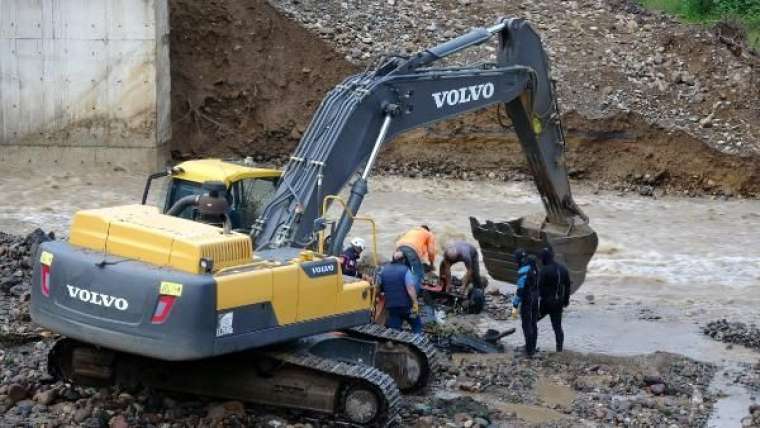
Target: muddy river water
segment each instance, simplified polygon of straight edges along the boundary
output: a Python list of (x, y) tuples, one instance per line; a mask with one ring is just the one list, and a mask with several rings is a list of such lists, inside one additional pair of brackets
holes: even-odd
[[(661, 351), (677, 352), (701, 360), (715, 362), (729, 368), (738, 363), (757, 361), (760, 355), (739, 346), (730, 349), (701, 335), (698, 325), (716, 318), (760, 322), (760, 201), (696, 199), (669, 197), (655, 199), (575, 187), (576, 201), (589, 216), (600, 241), (599, 249), (591, 263), (586, 283), (574, 296), (566, 317), (566, 347), (573, 350), (625, 355)], [(389, 254), (396, 237), (406, 229), (424, 222), (444, 241), (451, 238), (471, 239), (468, 216), (483, 220), (504, 220), (541, 211), (540, 201), (531, 183), (472, 182), (378, 177), (373, 179), (362, 213), (375, 219), (379, 227), (378, 242), (380, 254)], [(0, 231), (21, 234), (38, 227), (65, 235), (70, 217), (77, 209), (138, 203), (145, 177), (123, 173), (101, 174), (84, 172), (80, 174), (51, 175), (23, 173), (0, 173), (0, 185), (4, 198), (0, 205)], [(718, 402), (716, 413), (711, 421), (712, 426), (737, 426), (752, 398), (750, 392), (726, 383), (718, 376), (714, 387), (730, 394), (729, 398)], [(553, 337), (548, 322), (541, 325), (539, 347), (553, 349)], [(368, 227), (357, 226), (352, 233), (369, 239)], [(508, 341), (518, 343), (523, 339), (516, 333)], [(484, 323), (481, 328), (505, 326)]]

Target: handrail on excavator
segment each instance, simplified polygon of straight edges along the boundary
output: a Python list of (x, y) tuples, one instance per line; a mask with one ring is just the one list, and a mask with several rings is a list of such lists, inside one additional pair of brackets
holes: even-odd
[[(378, 266), (377, 233), (377, 229), (376, 222), (372, 218), (361, 216), (356, 216), (349, 210), (348, 210), (346, 201), (338, 195), (328, 195), (323, 199), (322, 210), (323, 215), (327, 212), (329, 201), (337, 201), (343, 208), (343, 212), (346, 212), (353, 221), (359, 220), (367, 222), (371, 225), (372, 233), (372, 245), (373, 249), (372, 256), (374, 268)], [(325, 240), (326, 238), (324, 230), (320, 231), (319, 244), (318, 248), (320, 253), (325, 253)]]

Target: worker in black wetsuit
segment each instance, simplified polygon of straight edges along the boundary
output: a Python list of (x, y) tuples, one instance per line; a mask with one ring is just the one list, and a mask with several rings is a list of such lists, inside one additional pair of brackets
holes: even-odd
[(539, 297), (537, 263), (536, 258), (531, 255), (526, 255), (523, 250), (519, 249), (515, 251), (515, 260), (519, 265), (516, 295), (513, 300), (513, 315), (518, 307), (520, 316), (522, 320), (522, 327), (525, 339), (525, 352), (528, 357), (532, 357), (536, 352), (538, 332), (537, 325), (539, 314)]
[(569, 305), (569, 300), (571, 289), (571, 282), (567, 268), (560, 263), (554, 260), (554, 254), (550, 248), (544, 248), (541, 255), (543, 267), (540, 270), (538, 282), (540, 293), (540, 313), (539, 320), (549, 314), (555, 335), (556, 347), (557, 352), (563, 352), (564, 334), (562, 327), (562, 317), (563, 309)]

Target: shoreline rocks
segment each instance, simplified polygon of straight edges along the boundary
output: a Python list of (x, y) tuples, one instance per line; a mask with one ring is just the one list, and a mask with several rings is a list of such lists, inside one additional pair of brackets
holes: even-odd
[(702, 328), (703, 333), (718, 341), (733, 344), (738, 344), (748, 348), (760, 351), (760, 330), (755, 324), (748, 324), (741, 322), (732, 322), (722, 318), (721, 320), (711, 321)]

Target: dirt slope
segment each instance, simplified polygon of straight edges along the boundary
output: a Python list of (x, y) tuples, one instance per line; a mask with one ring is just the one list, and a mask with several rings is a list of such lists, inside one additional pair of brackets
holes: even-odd
[[(510, 4), (488, 0), (466, 2), (437, 0), (419, 2), (282, 0), (267, 2), (263, 0), (231, 0), (225, 1), (171, 0), (174, 158), (253, 155), (260, 160), (280, 162), (290, 153), (325, 92), (345, 76), (360, 69), (379, 53), (395, 48), (412, 50), (464, 32), (469, 26), (490, 22), (498, 15), (523, 15), (537, 25), (552, 56), (568, 133), (568, 158), (574, 178), (591, 180), (599, 185), (650, 194), (664, 191), (760, 196), (760, 163), (758, 158), (760, 111), (757, 58), (746, 51), (736, 52), (715, 33), (674, 23), (667, 18), (648, 14), (623, 1), (580, 0), (567, 2), (548, 0)], [(518, 179), (525, 175), (523, 157), (512, 133), (499, 128), (493, 109), (407, 134), (385, 150), (378, 166), (379, 171), (407, 175)], [(493, 51), (485, 47), (476, 53), (488, 57)]]
[(204, 0), (171, 0), (171, 56), (173, 140), (172, 151), (175, 158), (194, 157), (206, 155), (245, 155), (265, 147), (265, 152), (288, 153), (307, 124), (310, 116), (327, 90), (351, 73), (356, 67), (346, 62), (322, 41), (274, 10), (265, 0), (208, 1)]

